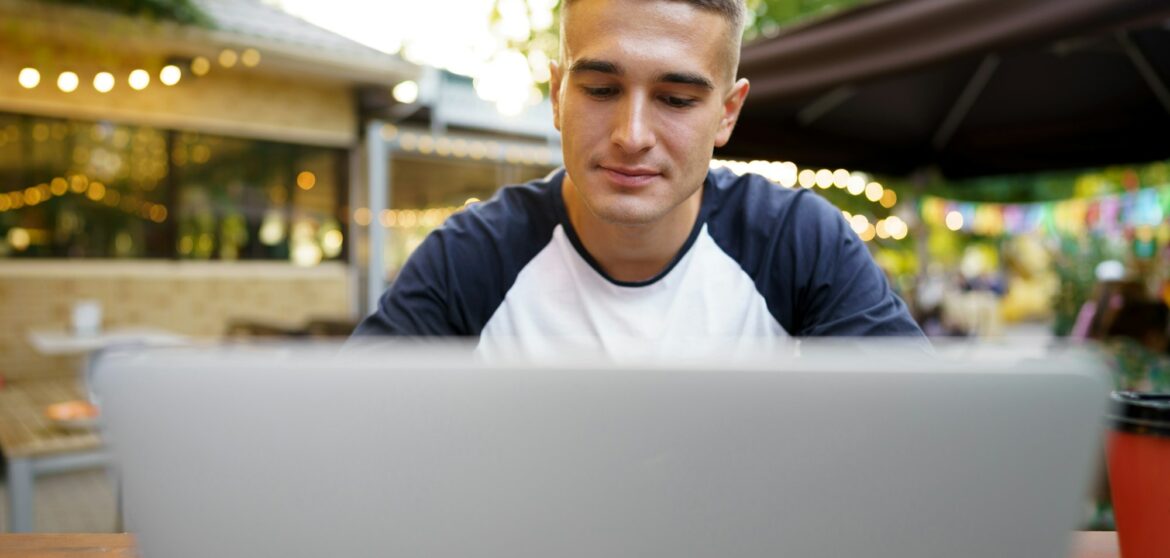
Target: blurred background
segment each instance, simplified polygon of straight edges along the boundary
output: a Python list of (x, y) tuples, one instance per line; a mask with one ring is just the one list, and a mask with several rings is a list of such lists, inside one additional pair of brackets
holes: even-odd
[[(45, 405), (80, 395), (75, 380), (97, 345), (76, 340), (98, 331), (121, 335), (106, 343), (192, 338), (319, 337), (344, 336), (373, 306), (412, 250), (449, 215), (492, 195), (499, 186), (542, 177), (561, 164), (560, 144), (548, 101), (548, 60), (556, 55), (559, 0), (314, 1), (298, 0), (0, 0), (0, 445), (8, 470), (3, 526), (41, 531), (108, 531), (115, 528), (113, 492), (103, 472), (76, 456), (101, 456), (101, 440), (84, 424), (77, 428), (44, 413)], [(930, 336), (1028, 340), (1041, 347), (1057, 338), (1094, 339), (1117, 364), (1119, 388), (1170, 390), (1167, 326), (1170, 284), (1170, 5), (1156, 0), (750, 0), (741, 71), (753, 86), (732, 143), (718, 151), (712, 166), (762, 174), (784, 188), (812, 188), (838, 206)], [(13, 464), (36, 483), (35, 491), (13, 490)], [(32, 519), (13, 521), (20, 497), (34, 501)], [(1108, 524), (1108, 507), (1102, 500), (1091, 521)], [(68, 466), (41, 465), (64, 455)]]

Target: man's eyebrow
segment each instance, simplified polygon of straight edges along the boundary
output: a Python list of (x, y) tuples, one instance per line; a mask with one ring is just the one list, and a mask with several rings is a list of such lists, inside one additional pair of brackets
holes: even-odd
[[(709, 90), (715, 90), (713, 82), (700, 74), (687, 72), (666, 72), (657, 77), (657, 81), (663, 83), (671, 83), (696, 86)], [(574, 62), (570, 68), (570, 73), (593, 72), (615, 75), (619, 75), (623, 73), (621, 68), (612, 62), (596, 59), (583, 58)]]
[(622, 73), (620, 68), (612, 62), (601, 60), (584, 58), (574, 62), (570, 68), (570, 73), (591, 72), (596, 72), (608, 74), (619, 75)]
[(676, 72), (669, 72), (662, 75), (658, 78), (658, 82), (673, 83), (696, 86), (711, 90), (715, 90), (714, 84), (708, 79), (701, 75), (692, 73)]

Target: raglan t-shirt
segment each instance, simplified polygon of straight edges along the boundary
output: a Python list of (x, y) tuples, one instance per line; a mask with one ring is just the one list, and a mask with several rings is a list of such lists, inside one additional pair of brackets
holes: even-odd
[(757, 175), (738, 175), (723, 169), (710, 171), (705, 179), (700, 212), (688, 239), (673, 261), (657, 276), (641, 282), (618, 281), (607, 275), (582, 245), (567, 215), (561, 191), (563, 168), (540, 180), (502, 188), (492, 199), (456, 213), (422, 242), (380, 300), (378, 310), (360, 323), (354, 335), (457, 336), (477, 339), (477, 351), (485, 355), (554, 356), (568, 350), (603, 353), (612, 356), (676, 357), (701, 354), (716, 343), (725, 350), (730, 346), (774, 347), (804, 336), (923, 336), (858, 237), (835, 207), (810, 190), (783, 188)]

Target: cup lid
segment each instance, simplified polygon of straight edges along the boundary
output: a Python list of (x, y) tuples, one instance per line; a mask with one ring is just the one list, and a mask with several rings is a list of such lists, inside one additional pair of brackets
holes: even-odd
[(1114, 404), (1110, 416), (1116, 427), (1127, 432), (1165, 436), (1170, 436), (1170, 393), (1148, 393), (1125, 391), (1115, 391), (1110, 395)]

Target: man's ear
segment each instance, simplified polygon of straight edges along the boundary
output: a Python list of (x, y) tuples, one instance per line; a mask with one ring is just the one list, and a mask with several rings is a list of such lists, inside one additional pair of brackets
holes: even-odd
[(746, 78), (740, 78), (733, 86), (723, 101), (723, 110), (715, 140), (715, 147), (722, 147), (728, 143), (737, 120), (750, 88), (750, 84)]
[(560, 115), (560, 100), (561, 82), (562, 74), (560, 66), (557, 61), (554, 60), (549, 62), (550, 76), (550, 83), (549, 96), (553, 112), (553, 121), (555, 128), (559, 131), (561, 130)]

